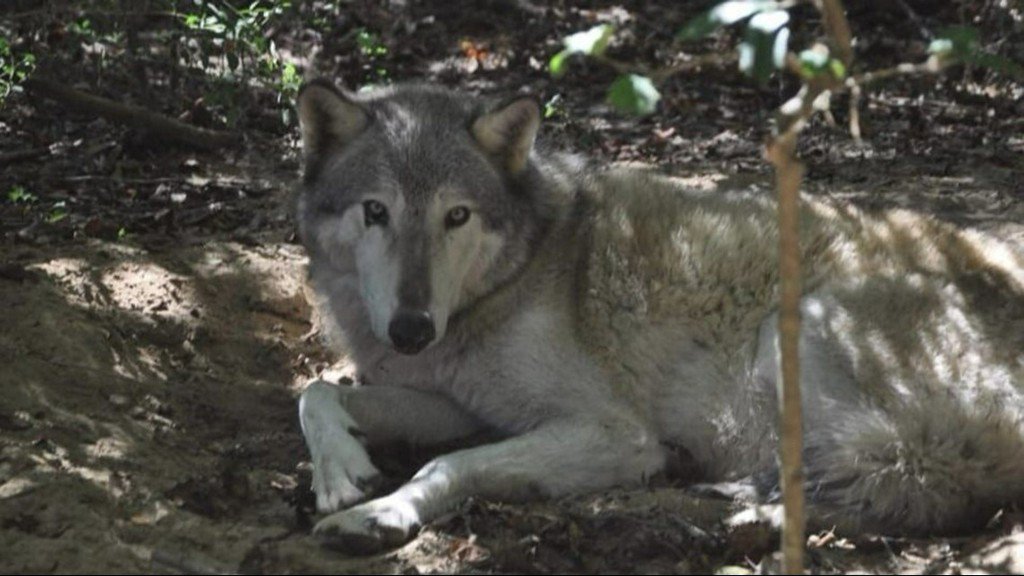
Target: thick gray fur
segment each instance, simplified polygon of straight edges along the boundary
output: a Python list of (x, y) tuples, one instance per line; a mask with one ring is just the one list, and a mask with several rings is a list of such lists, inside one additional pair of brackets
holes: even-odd
[[(420, 527), (472, 495), (502, 500), (548, 497), (640, 484), (663, 468), (671, 445), (682, 446), (698, 460), (710, 483), (776, 476), (776, 231), (773, 202), (762, 194), (695, 191), (680, 181), (635, 168), (594, 169), (566, 156), (538, 151), (533, 142), (541, 116), (535, 103), (521, 99), (498, 103), (434, 87), (413, 84), (353, 96), (320, 80), (305, 87), (299, 101), (307, 166), (297, 214), (315, 288), (342, 337), (341, 345), (369, 385), (345, 388), (314, 381), (300, 399), (300, 416), (314, 463), (314, 487), (324, 519), (315, 528), (330, 543), (365, 551), (402, 543)], [(952, 533), (981, 525), (999, 506), (1024, 498), (1024, 273), (1020, 248), (905, 211), (868, 215), (847, 206), (805, 198), (802, 235), (805, 280), (801, 349), (804, 398), (807, 492), (814, 523), (895, 533)], [(395, 493), (369, 500), (378, 473), (364, 446), (393, 440), (438, 444), (483, 430), (498, 431), (506, 440), (438, 457)], [(429, 346), (412, 354), (395, 351), (395, 319), (410, 312), (433, 323)], [(368, 199), (386, 206), (389, 221), (375, 226), (365, 219)], [(465, 224), (445, 224), (458, 207), (473, 214)]]

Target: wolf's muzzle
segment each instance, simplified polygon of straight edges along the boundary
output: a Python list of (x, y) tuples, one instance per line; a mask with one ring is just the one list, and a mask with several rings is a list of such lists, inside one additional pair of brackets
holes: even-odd
[(436, 335), (434, 323), (430, 314), (424, 311), (399, 311), (390, 322), (388, 329), (388, 334), (396, 350), (403, 354), (417, 354), (429, 345), (434, 339)]

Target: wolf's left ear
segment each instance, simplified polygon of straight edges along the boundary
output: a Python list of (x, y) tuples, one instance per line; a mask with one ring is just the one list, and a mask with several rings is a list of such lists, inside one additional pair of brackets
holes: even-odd
[(471, 130), (475, 139), (484, 150), (502, 160), (510, 173), (515, 174), (524, 169), (533, 146), (540, 123), (540, 110), (538, 102), (532, 98), (522, 97), (509, 102), (495, 110), (482, 115), (473, 122)]
[(324, 79), (317, 79), (307, 83), (300, 89), (297, 105), (304, 151), (307, 157), (320, 153), (332, 147), (344, 147), (362, 133), (369, 123), (369, 116), (362, 106), (352, 100), (332, 83)]

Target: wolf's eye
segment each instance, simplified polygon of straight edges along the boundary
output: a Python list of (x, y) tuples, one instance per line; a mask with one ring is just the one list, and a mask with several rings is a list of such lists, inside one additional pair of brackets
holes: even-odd
[(385, 226), (388, 222), (388, 213), (387, 209), (381, 202), (374, 200), (368, 200), (363, 202), (364, 212), (364, 218), (366, 226), (380, 225)]
[(445, 224), (446, 228), (451, 229), (459, 227), (467, 222), (471, 213), (468, 207), (463, 206), (459, 206), (449, 210), (445, 217)]

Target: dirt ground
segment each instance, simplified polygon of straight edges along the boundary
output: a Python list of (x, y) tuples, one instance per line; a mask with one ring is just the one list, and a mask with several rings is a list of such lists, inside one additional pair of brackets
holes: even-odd
[[(689, 493), (686, 469), (653, 480), (652, 487), (523, 505), (471, 500), (399, 550), (371, 557), (351, 557), (321, 547), (309, 534), (314, 519), (308, 458), (297, 422), (296, 398), (305, 382), (317, 376), (352, 378), (343, 356), (325, 346), (304, 282), (305, 256), (294, 235), (290, 201), (300, 172), (295, 127), (260, 127), (261, 111), (251, 118), (240, 150), (198, 154), (22, 94), (13, 96), (0, 120), (0, 150), (59, 143), (51, 155), (2, 166), (0, 192), (19, 186), (36, 196), (32, 201), (0, 201), (0, 573), (686, 573), (777, 572), (777, 534), (764, 524), (729, 521), (742, 506)], [(545, 139), (603, 161), (636, 160), (656, 163), (699, 187), (770, 186), (770, 176), (759, 153), (768, 111), (787, 88), (753, 89), (730, 68), (675, 77), (666, 84), (660, 113), (639, 120), (611, 111), (601, 99), (611, 73), (593, 64), (574, 63), (577, 72), (553, 81), (542, 67), (563, 35), (600, 21), (616, 21), (634, 36), (615, 49), (625, 58), (655, 58), (657, 46), (695, 10), (658, 2), (559, 9), (559, 19), (531, 4), (488, 2), (489, 11), (474, 12), (467, 2), (411, 2), (396, 13), (373, 2), (353, 3), (336, 27), (376, 27), (393, 50), (372, 65), (321, 38), (295, 38), (289, 49), (298, 54), (323, 46), (308, 66), (358, 84), (385, 67), (393, 80), (419, 79), (497, 95), (529, 90), (556, 108), (543, 129)], [(981, 228), (1024, 246), (1024, 87), (977, 71), (956, 70), (944, 80), (905, 80), (879, 87), (864, 99), (866, 143), (855, 146), (843, 126), (845, 101), (836, 106), (837, 126), (816, 122), (801, 141), (811, 193), (841, 197), (870, 208), (905, 206), (963, 225)], [(1024, 512), (1008, 507), (981, 533), (922, 540), (826, 532), (810, 535), (809, 563), (821, 573), (1024, 573)], [(857, 49), (881, 64), (922, 54), (913, 25), (896, 10), (893, 14), (851, 14), (854, 25), (874, 27)], [(67, 80), (109, 96), (122, 94), (173, 112), (175, 95), (139, 91), (127, 71), (111, 71), (99, 86), (80, 70), (66, 70)], [(394, 486), (430, 456), (419, 449), (397, 447), (380, 460)], [(722, 50), (730, 41), (722, 38), (702, 47)]]

